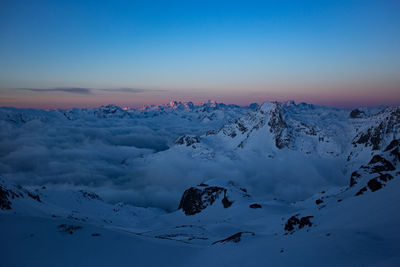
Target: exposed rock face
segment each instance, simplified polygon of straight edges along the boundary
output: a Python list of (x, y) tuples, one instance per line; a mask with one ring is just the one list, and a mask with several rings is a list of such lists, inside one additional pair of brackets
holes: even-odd
[(400, 139), (393, 139), (390, 144), (385, 148), (384, 152), (390, 152), (389, 155), (393, 160), (396, 163), (400, 162)]
[[(12, 188), (11, 190), (10, 186), (7, 186), (3, 181), (0, 180), (0, 209), (7, 210), (13, 209), (12, 208), (12, 200), (16, 198), (23, 198), (24, 196), (20, 189), (22, 189), (22, 187), (18, 186), (16, 188)], [(29, 191), (25, 190), (22, 191), (27, 194), (30, 196), (34, 194)]]
[(361, 187), (354, 196), (359, 196), (370, 190), (372, 193), (381, 189), (386, 185), (388, 181), (392, 180), (396, 176), (398, 176), (399, 172), (395, 173), (399, 161), (397, 154), (399, 150), (400, 143), (398, 139), (393, 139), (390, 143), (385, 149), (382, 153), (374, 155), (368, 163), (368, 164), (360, 167), (358, 171), (353, 172), (350, 179), (350, 188), (359, 183)]
[(368, 187), (371, 191), (372, 192), (374, 192), (381, 189), (382, 187), (386, 185), (386, 182), (393, 179), (393, 176), (390, 174), (380, 174), (379, 176), (371, 179), (367, 182), (367, 186), (362, 187), (356, 194), (356, 196), (362, 195), (364, 192), (368, 191)]
[(83, 191), (85, 190), (81, 190), (78, 192), (82, 193), (82, 196), (87, 199), (92, 200), (102, 200), (100, 196), (95, 193), (91, 192)]
[(400, 141), (399, 139), (395, 139), (391, 141), (390, 144), (386, 147), (384, 151), (386, 152), (387, 151), (394, 149), (398, 149), (400, 145)]
[(350, 183), (350, 187), (355, 185), (357, 183), (357, 179), (358, 179), (362, 176), (356, 171), (355, 171), (351, 174)]
[(385, 139), (387, 136), (398, 137), (400, 130), (400, 108), (398, 107), (385, 109), (370, 119), (372, 120), (376, 120), (378, 123), (370, 127), (367, 130), (360, 133), (353, 139), (353, 145), (357, 146), (357, 145), (361, 144), (365, 146), (371, 146), (373, 150), (377, 150), (381, 149)]
[(299, 214), (298, 214), (289, 218), (285, 225), (284, 230), (287, 231), (292, 231), (296, 229), (301, 229), (307, 226), (311, 227), (312, 225), (310, 218), (312, 218), (315, 216), (309, 216), (301, 217), (300, 219), (298, 218)]
[(224, 191), (224, 198), (222, 199), (222, 203), (224, 207), (225, 208), (229, 208), (233, 203), (233, 201), (230, 201), (226, 196), (226, 191)]
[(186, 135), (178, 138), (175, 142), (175, 144), (179, 145), (183, 145), (190, 146), (196, 143), (200, 143), (200, 138), (197, 136), (186, 136)]
[(275, 136), (275, 144), (277, 148), (281, 149), (285, 147), (289, 147), (290, 140), (290, 136), (288, 132), (288, 127), (284, 120), (283, 121), (282, 115), (280, 109), (278, 105), (275, 105), (275, 107), (271, 112), (271, 116), (269, 121), (268, 124), (270, 127), (270, 132), (274, 134)]
[(354, 195), (356, 196), (360, 196), (361, 195), (367, 191), (369, 190), (365, 187), (363, 187)]
[(0, 208), (4, 210), (5, 209), (11, 209), (11, 203), (8, 198), (10, 195), (9, 191), (4, 188), (1, 185), (0, 188)]
[(207, 131), (206, 132), (206, 136), (215, 135), (219, 132), (216, 130), (209, 130)]
[(228, 208), (232, 206), (236, 201), (248, 201), (249, 196), (246, 189), (240, 187), (231, 181), (223, 181), (216, 184), (214, 180), (206, 183), (202, 183), (197, 186), (189, 188), (184, 192), (179, 205), (178, 209), (182, 209), (186, 215), (193, 215), (199, 213), (205, 209), (209, 206), (217, 204), (223, 206), (220, 208)]
[(13, 185), (7, 184), (2, 180), (0, 180), (0, 209), (7, 210), (13, 209), (12, 208), (12, 204), (14, 199), (20, 198), (24, 198), (26, 196), (33, 199), (41, 204), (41, 200), (39, 195), (34, 193), (31, 191), (27, 190), (22, 187), (18, 185)]
[(219, 240), (212, 243), (213, 245), (219, 243), (224, 243), (231, 242), (236, 243), (240, 242), (242, 237), (244, 234), (248, 234), (252, 236), (253, 236), (256, 234), (252, 232), (239, 232), (222, 240)]
[(28, 196), (33, 199), (39, 202), (41, 202), (40, 196), (29, 191), (26, 191)]
[[(253, 136), (265, 135), (265, 138), (272, 138), (276, 148), (281, 149), (287, 148), (293, 150), (300, 150), (308, 153), (310, 149), (316, 149), (319, 145), (313, 147), (308, 143), (316, 140), (322, 144), (333, 142), (329, 132), (319, 126), (314, 122), (315, 118), (309, 117), (302, 119), (299, 110), (303, 109), (310, 110), (314, 109), (314, 106), (305, 104), (295, 105), (294, 103), (288, 106), (275, 102), (266, 102), (260, 106), (253, 112), (248, 113), (247, 115), (236, 120), (234, 123), (226, 125), (220, 129), (218, 133), (229, 137), (235, 140), (233, 143), (239, 148), (244, 148), (249, 144), (253, 144)], [(306, 135), (307, 142), (303, 142), (303, 137)], [(334, 154), (334, 151), (327, 151), (326, 153)]]
[(270, 126), (269, 127), (269, 132), (273, 135), (275, 140), (275, 144), (277, 148), (281, 149), (285, 147), (289, 147), (290, 139), (290, 131), (289, 127), (286, 123), (282, 115), (282, 110), (280, 104), (275, 102), (273, 103), (267, 102), (260, 106), (259, 106), (255, 112), (249, 114), (245, 117), (237, 119), (233, 124), (228, 125), (224, 126), (221, 130), (224, 135), (229, 136), (232, 138), (245, 135), (243, 139), (238, 146), (239, 147), (243, 148), (247, 138), (251, 135), (252, 132), (260, 129), (266, 125)]
[(215, 186), (208, 186), (203, 189), (195, 188), (197, 187), (192, 187), (186, 190), (185, 191), (181, 199), (178, 209), (182, 209), (186, 215), (193, 215), (200, 212), (208, 206), (211, 205), (219, 198), (220, 194), (224, 194), (222, 201), (224, 207), (227, 208), (231, 206), (233, 202), (229, 201), (226, 196), (227, 189)]
[(322, 199), (318, 199), (315, 201), (316, 205), (318, 205), (324, 202)]
[(26, 123), (28, 119), (23, 115), (25, 114), (7, 114), (7, 116), (5, 120), (7, 121), (15, 124)]
[(236, 124), (238, 129), (241, 133), (245, 133), (248, 129), (244, 126), (244, 123), (239, 120), (236, 120)]
[(258, 209), (263, 207), (259, 204), (255, 203), (254, 203), (249, 206), (249, 207), (253, 209)]
[(112, 116), (116, 116), (123, 117), (129, 114), (120, 107), (119, 106), (110, 104), (110, 105), (105, 106), (101, 106), (99, 109), (94, 112), (98, 117), (105, 118)]
[(392, 163), (381, 156), (379, 155), (375, 155), (368, 164), (370, 165), (374, 165), (372, 167), (372, 172), (375, 173), (386, 171), (391, 171), (395, 170), (395, 168)]
[(70, 225), (66, 224), (62, 224), (57, 227), (59, 232), (67, 233), (71, 235), (78, 230), (80, 230), (84, 227), (77, 225)]
[(237, 135), (236, 131), (237, 125), (235, 124), (233, 125), (228, 125), (224, 126), (221, 130), (223, 134), (232, 138), (235, 138)]
[(358, 109), (353, 109), (355, 110), (352, 110), (349, 116), (350, 118), (354, 119), (358, 118), (362, 118), (366, 115), (365, 112), (362, 111)]

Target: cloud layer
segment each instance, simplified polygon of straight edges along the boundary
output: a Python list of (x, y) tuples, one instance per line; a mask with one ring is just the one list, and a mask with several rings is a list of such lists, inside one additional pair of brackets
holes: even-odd
[(123, 93), (133, 93), (131, 94), (150, 92), (161, 92), (166, 90), (151, 89), (133, 88), (118, 88), (96, 89), (91, 88), (71, 87), (59, 87), (57, 88), (17, 88), (16, 90), (30, 91), (35, 92), (41, 93), (56, 92), (61, 92), (75, 94), (82, 94), (89, 95), (94, 94), (98, 92)]
[[(221, 179), (234, 180), (248, 189), (251, 194), (259, 198), (269, 199), (276, 197), (288, 200), (296, 200), (304, 198), (326, 186), (341, 185), (345, 182), (340, 167), (343, 163), (311, 156), (305, 157), (300, 152), (290, 151), (281, 151), (272, 159), (266, 157), (267, 150), (261, 149), (238, 153), (230, 151), (219, 151), (217, 147), (212, 152), (212, 158), (194, 156), (199, 150), (184, 149), (180, 147), (168, 148), (178, 136), (185, 134), (200, 134), (212, 129), (218, 129), (228, 122), (221, 111), (216, 111), (214, 120), (204, 120), (202, 115), (195, 112), (169, 113), (161, 112), (138, 112), (132, 116), (113, 117), (109, 118), (100, 116), (94, 110), (75, 110), (65, 116), (62, 111), (21, 111), (17, 109), (0, 109), (0, 175), (17, 183), (30, 185), (67, 186), (76, 189), (84, 188), (99, 194), (107, 201), (116, 202), (124, 201), (140, 206), (152, 206), (170, 210), (176, 209), (183, 191), (189, 187), (211, 179)], [(233, 118), (241, 114), (232, 113)]]
[[(22, 110), (7, 108), (1, 108), (0, 113), (0, 175), (17, 183), (32, 185), (67, 185), (76, 188), (86, 187), (91, 190), (102, 194), (103, 198), (110, 201), (127, 201), (134, 204), (144, 206), (159, 206), (165, 208), (173, 208), (184, 187), (190, 183), (174, 184), (179, 176), (179, 168), (173, 174), (170, 168), (151, 163), (153, 154), (168, 149), (175, 139), (184, 133), (199, 134), (206, 130), (217, 129), (227, 122), (223, 116), (218, 120), (202, 122), (196, 114), (178, 116), (174, 114), (137, 112), (136, 116), (104, 118), (98, 109), (88, 110), (81, 110), (63, 111)], [(150, 177), (152, 172), (163, 173), (164, 169), (167, 173), (164, 181), (158, 176)]]
[(19, 90), (31, 91), (36, 92), (63, 92), (77, 94), (92, 94), (92, 89), (88, 88), (45, 88), (47, 89), (41, 88), (19, 88)]

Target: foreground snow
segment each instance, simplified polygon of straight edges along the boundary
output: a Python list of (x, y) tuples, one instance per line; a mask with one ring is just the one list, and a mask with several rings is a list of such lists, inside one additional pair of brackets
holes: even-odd
[[(20, 204), (15, 200), (13, 210), (3, 212), (0, 216), (2, 241), (1, 246), (3, 266), (74, 266), (101, 265), (124, 266), (128, 265), (143, 266), (205, 266), (225, 266), (294, 266), (399, 266), (400, 233), (397, 229), (400, 222), (398, 210), (400, 181), (396, 180), (379, 192), (358, 197), (352, 195), (342, 198), (344, 193), (326, 192), (328, 199), (323, 209), (312, 201), (307, 201), (291, 204), (279, 201), (259, 202), (263, 208), (251, 209), (246, 203), (235, 203), (228, 210), (217, 204), (207, 208), (197, 215), (187, 216), (180, 210), (167, 214), (157, 211), (140, 213), (130, 206), (112, 206), (99, 200), (81, 198), (79, 206), (73, 197), (68, 196), (73, 207), (69, 211), (62, 199), (67, 192), (57, 192), (57, 199), (46, 199), (48, 189), (40, 190), (41, 202), (25, 197)], [(290, 232), (284, 231), (284, 224), (289, 217), (298, 213), (305, 215), (312, 215), (312, 226)], [(240, 241), (214, 243), (243, 231)]]

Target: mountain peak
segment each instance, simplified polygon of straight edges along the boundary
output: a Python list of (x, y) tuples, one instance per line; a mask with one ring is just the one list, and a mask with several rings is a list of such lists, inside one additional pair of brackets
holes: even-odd
[(260, 106), (259, 110), (264, 113), (269, 113), (276, 109), (277, 108), (279, 104), (276, 102), (265, 102)]

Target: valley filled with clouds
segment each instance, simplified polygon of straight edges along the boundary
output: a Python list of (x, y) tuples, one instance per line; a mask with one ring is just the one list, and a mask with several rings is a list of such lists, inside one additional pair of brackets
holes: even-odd
[[(255, 132), (245, 148), (237, 148), (236, 140), (241, 137), (220, 137), (219, 132), (223, 133), (240, 118), (261, 111), (253, 110), (258, 106), (244, 107), (214, 103), (209, 103), (202, 106), (194, 106), (182, 103), (174, 103), (164, 106), (154, 107), (143, 110), (124, 110), (116, 106), (109, 106), (96, 109), (80, 109), (49, 111), (35, 110), (1, 109), (0, 171), (3, 176), (15, 182), (27, 185), (80, 188), (85, 188), (99, 194), (106, 200), (112, 202), (126, 202), (136, 206), (163, 208), (170, 211), (177, 208), (182, 193), (186, 188), (209, 180), (222, 178), (246, 185), (254, 195), (266, 198), (279, 198), (292, 201), (308, 197), (321, 188), (329, 186), (339, 186), (348, 182), (345, 174), (343, 157), (323, 157), (318, 153), (313, 153), (304, 157), (304, 153), (295, 149), (277, 149), (274, 144), (269, 144), (268, 136), (260, 136)], [(175, 143), (180, 136), (197, 136), (201, 142), (189, 146)], [(348, 116), (346, 110), (338, 111), (324, 109), (336, 115)], [(339, 153), (348, 148), (334, 144)]]

